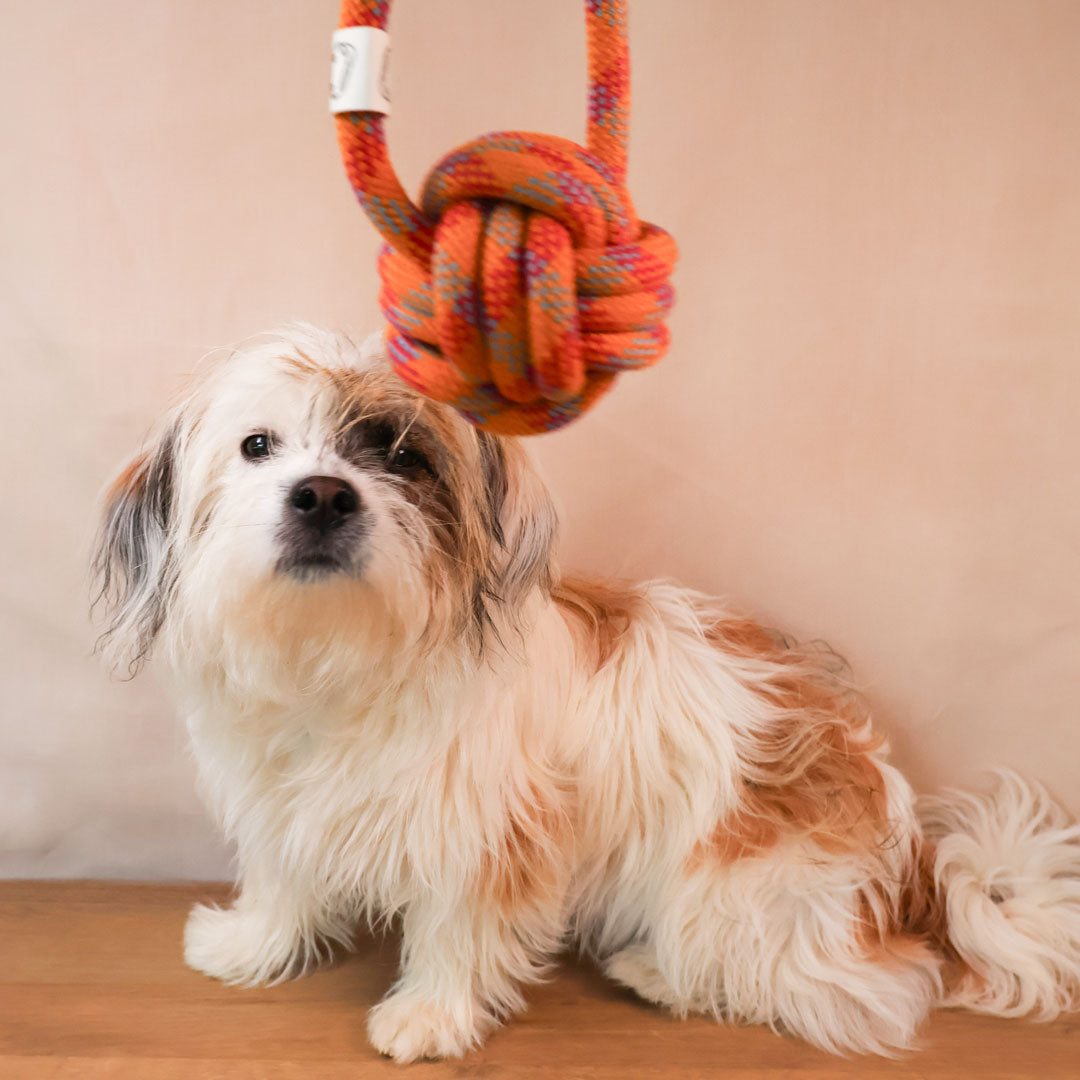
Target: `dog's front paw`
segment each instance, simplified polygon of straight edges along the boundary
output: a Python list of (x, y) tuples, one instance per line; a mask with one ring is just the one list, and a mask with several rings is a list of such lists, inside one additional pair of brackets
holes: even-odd
[(471, 1002), (453, 1010), (404, 990), (388, 996), (369, 1012), (367, 1027), (371, 1043), (379, 1052), (401, 1063), (424, 1059), (459, 1057), (478, 1046), (483, 1036), (492, 1024), (488, 1022), (477, 1022)]
[(294, 956), (292, 942), (286, 943), (270, 931), (262, 920), (234, 908), (225, 909), (196, 903), (191, 910), (184, 931), (184, 960), (192, 969), (231, 984), (252, 985), (271, 982), (287, 973)]

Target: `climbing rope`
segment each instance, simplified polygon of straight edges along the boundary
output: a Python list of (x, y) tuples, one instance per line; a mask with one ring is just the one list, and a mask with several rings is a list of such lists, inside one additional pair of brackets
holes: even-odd
[[(425, 179), (419, 208), (407, 197), (389, 159), (380, 111), (340, 112), (335, 121), (346, 174), (363, 208), (385, 240), (378, 262), (390, 360), (401, 379), (425, 395), (450, 404), (477, 427), (499, 434), (532, 434), (558, 429), (592, 406), (621, 372), (649, 366), (663, 355), (669, 340), (664, 318), (674, 302), (669, 277), (677, 256), (676, 244), (662, 228), (638, 220), (625, 185), (629, 111), (627, 0), (585, 0), (590, 79), (587, 148), (545, 133), (500, 132), (480, 137), (445, 156)], [(339, 26), (386, 29), (391, 0), (343, 0)]]

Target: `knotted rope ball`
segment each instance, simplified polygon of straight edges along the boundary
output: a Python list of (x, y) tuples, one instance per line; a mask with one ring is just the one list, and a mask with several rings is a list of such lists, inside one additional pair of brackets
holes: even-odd
[[(677, 256), (676, 244), (662, 228), (638, 220), (625, 185), (629, 74), (625, 0), (585, 0), (590, 73), (588, 149), (556, 136), (516, 132), (491, 133), (444, 156), (426, 179), (419, 208), (406, 196), (387, 156), (381, 112), (348, 112), (337, 115), (338, 138), (347, 174), (361, 204), (386, 241), (380, 255), (381, 305), (388, 322), (388, 350), (393, 367), (404, 381), (431, 398), (452, 405), (472, 423), (492, 433), (522, 435), (554, 430), (576, 418), (610, 388), (618, 373), (651, 365), (663, 355), (669, 340), (664, 320), (674, 301), (669, 278)], [(390, 0), (343, 0), (340, 25), (386, 28)]]

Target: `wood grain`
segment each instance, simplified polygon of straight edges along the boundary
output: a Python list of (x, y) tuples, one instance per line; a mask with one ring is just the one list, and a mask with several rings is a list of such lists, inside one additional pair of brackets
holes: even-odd
[(7, 1080), (114, 1080), (330, 1080), (415, 1075), (425, 1080), (458, 1077), (541, 1080), (558, 1077), (604, 1080), (723, 1077), (727, 1080), (793, 1080), (978, 1077), (982, 1080), (1074, 1080), (1080, 1076), (1080, 1022), (1075, 1017), (1043, 1026), (951, 1013), (937, 1013), (924, 1030), (924, 1050), (897, 1061), (834, 1058), (762, 1029), (721, 1026), (701, 1018), (678, 1022), (607, 983), (590, 966), (568, 961), (553, 981), (530, 992), (530, 1009), (491, 1038), (482, 1050), (462, 1062), (424, 1063), (407, 1072), (373, 1052), (364, 1035), (365, 1012), (391, 984), (396, 960), (396, 943), (360, 937), (355, 952), (309, 977), (269, 989), (231, 989), (192, 972), (182, 964), (180, 938), (187, 909), (195, 899), (225, 899), (225, 886), (124, 884), (93, 882), (4, 882), (0, 884), (0, 1076)]

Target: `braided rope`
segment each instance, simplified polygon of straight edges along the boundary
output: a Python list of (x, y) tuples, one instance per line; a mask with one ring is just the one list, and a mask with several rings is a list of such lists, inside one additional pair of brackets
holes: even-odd
[[(651, 365), (663, 355), (669, 340), (664, 320), (675, 296), (668, 280), (677, 256), (676, 244), (662, 228), (638, 220), (625, 185), (629, 111), (627, 0), (585, 0), (590, 80), (587, 149), (557, 136), (505, 131), (480, 137), (442, 158), (425, 181), (419, 208), (407, 196), (389, 160), (381, 113), (347, 112), (336, 117), (338, 138), (347, 176), (363, 208), (385, 240), (378, 262), (390, 360), (401, 379), (428, 396), (453, 406), (472, 423), (494, 433), (522, 435), (554, 430), (575, 419), (607, 391), (619, 373)], [(387, 28), (391, 0), (343, 0), (339, 25)]]

